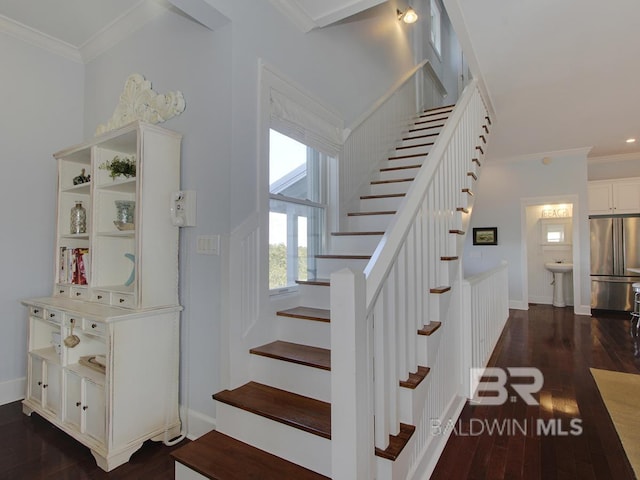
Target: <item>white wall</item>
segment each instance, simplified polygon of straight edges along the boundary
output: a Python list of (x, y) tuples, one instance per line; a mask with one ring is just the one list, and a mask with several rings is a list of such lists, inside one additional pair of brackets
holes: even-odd
[(622, 159), (615, 157), (599, 159), (590, 159), (588, 167), (588, 180), (602, 180), (632, 177), (640, 177), (640, 154), (626, 156)]
[(3, 313), (3, 332), (0, 336), (0, 404), (15, 400), (23, 395), (23, 380), (26, 374), (26, 310), (19, 302), (26, 297), (47, 296), (52, 292), (56, 185), (57, 168), (52, 153), (69, 143), (81, 140), (82, 121), (83, 66), (41, 50), (4, 34), (0, 34), (0, 62), (2, 69), (0, 100), (2, 111), (0, 118), (0, 160), (3, 168), (0, 177), (0, 202), (3, 212), (3, 224), (0, 230), (0, 254), (4, 273), (0, 282), (0, 309)]
[(469, 233), (473, 227), (498, 227), (498, 246), (472, 246), (472, 235), (467, 236), (464, 257), (465, 274), (469, 275), (497, 266), (501, 260), (507, 260), (509, 267), (509, 297), (512, 308), (526, 308), (528, 300), (525, 296), (526, 266), (527, 261), (523, 247), (526, 242), (522, 235), (523, 203), (538, 204), (549, 198), (558, 200), (574, 196), (578, 201), (573, 205), (574, 225), (574, 249), (578, 249), (579, 259), (575, 268), (579, 269), (580, 298), (577, 308), (588, 308), (590, 304), (588, 215), (587, 210), (587, 161), (585, 152), (552, 156), (553, 161), (547, 166), (542, 163), (541, 158), (515, 159), (510, 162), (491, 163), (491, 158), (485, 158), (479, 180), (473, 189), (476, 196)]
[(210, 418), (214, 416), (212, 394), (219, 389), (219, 329), (222, 307), (221, 289), (224, 283), (224, 257), (195, 254), (196, 236), (214, 234), (226, 236), (229, 230), (229, 177), (231, 158), (231, 78), (230, 74), (232, 49), (231, 30), (228, 25), (213, 32), (190, 20), (170, 11), (154, 19), (134, 34), (86, 65), (85, 136), (91, 137), (97, 125), (106, 121), (112, 114), (126, 79), (132, 73), (139, 73), (152, 82), (152, 88), (159, 93), (181, 90), (186, 102), (185, 112), (162, 125), (183, 134), (181, 178), (182, 189), (197, 191), (197, 227), (181, 229), (180, 262), (180, 300), (184, 308), (182, 316), (182, 403)]

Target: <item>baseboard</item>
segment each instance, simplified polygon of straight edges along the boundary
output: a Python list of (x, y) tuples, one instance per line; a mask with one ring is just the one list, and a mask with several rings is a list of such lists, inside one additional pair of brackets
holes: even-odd
[[(187, 437), (191, 440), (195, 440), (201, 436), (211, 431), (216, 429), (216, 419), (195, 410), (187, 409)], [(183, 420), (183, 428), (184, 426), (184, 418)]]
[(528, 302), (509, 300), (509, 309), (522, 310), (527, 310), (529, 309)]
[(574, 313), (577, 315), (585, 315), (590, 316), (591, 314), (591, 309), (590, 305), (582, 305), (578, 306), (574, 306)]
[[(420, 454), (419, 461), (415, 462), (407, 478), (414, 480), (428, 480), (433, 472), (454, 428), (444, 428), (444, 431), (437, 437), (434, 436), (431, 442), (428, 442), (426, 446)], [(448, 407), (440, 419), (440, 425), (455, 425), (466, 403), (466, 398), (462, 396), (455, 396), (451, 401)]]
[(26, 390), (26, 377), (25, 377), (14, 380), (12, 380), (0, 383), (0, 405), (3, 405), (24, 399)]

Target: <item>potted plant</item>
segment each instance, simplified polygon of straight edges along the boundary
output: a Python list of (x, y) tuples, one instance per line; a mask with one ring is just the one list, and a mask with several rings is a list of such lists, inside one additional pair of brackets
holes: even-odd
[(105, 162), (98, 167), (101, 169), (109, 171), (109, 176), (115, 181), (116, 177), (123, 176), (127, 178), (134, 177), (136, 176), (136, 169), (135, 156), (129, 157), (121, 157), (116, 155), (112, 160)]

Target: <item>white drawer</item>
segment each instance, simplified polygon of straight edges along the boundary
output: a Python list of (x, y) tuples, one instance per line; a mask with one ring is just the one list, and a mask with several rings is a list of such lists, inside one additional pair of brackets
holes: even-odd
[(92, 294), (92, 300), (95, 302), (108, 305), (111, 303), (111, 292), (103, 290), (94, 290)]
[(70, 295), (71, 298), (79, 300), (85, 300), (85, 301), (89, 299), (89, 292), (87, 287), (72, 286), (71, 288)]
[(111, 304), (115, 306), (123, 307), (128, 308), (135, 308), (134, 299), (134, 294), (127, 294), (117, 293), (113, 292), (112, 295), (112, 299)]
[(83, 319), (82, 330), (85, 332), (90, 334), (104, 336), (106, 333), (106, 323), (98, 322), (94, 320), (85, 318)]
[(56, 296), (69, 297), (70, 295), (71, 289), (69, 285), (56, 284), (54, 291), (54, 296)]
[(48, 309), (44, 311), (44, 316), (43, 318), (48, 321), (53, 323), (62, 324), (63, 320), (64, 320), (64, 316), (63, 312)]
[(29, 309), (29, 315), (32, 317), (39, 318), (43, 318), (44, 316), (44, 310), (40, 307), (34, 306), (30, 306)]

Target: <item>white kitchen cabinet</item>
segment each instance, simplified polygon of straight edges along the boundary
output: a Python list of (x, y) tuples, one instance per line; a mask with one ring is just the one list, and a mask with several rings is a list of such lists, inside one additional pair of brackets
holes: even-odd
[[(22, 301), (28, 308), (28, 378), (23, 410), (26, 414), (37, 413), (88, 447), (102, 469), (109, 471), (125, 462), (147, 440), (168, 440), (179, 435), (181, 426), (178, 413), (179, 325), (181, 307), (178, 303), (178, 228), (171, 223), (170, 206), (171, 193), (180, 189), (180, 134), (139, 121), (53, 155), (58, 164), (57, 219), (53, 289), (52, 296)], [(136, 171), (134, 176), (112, 178), (102, 166), (117, 157), (135, 159)], [(86, 211), (86, 231), (72, 234), (70, 211), (80, 201)], [(121, 217), (117, 201), (135, 202), (135, 212), (126, 225), (116, 223)], [(73, 334), (78, 344), (67, 346), (64, 340)]]
[(595, 215), (628, 214), (640, 213), (640, 178), (635, 178), (623, 179), (590, 181), (588, 186), (589, 206), (589, 215)]

